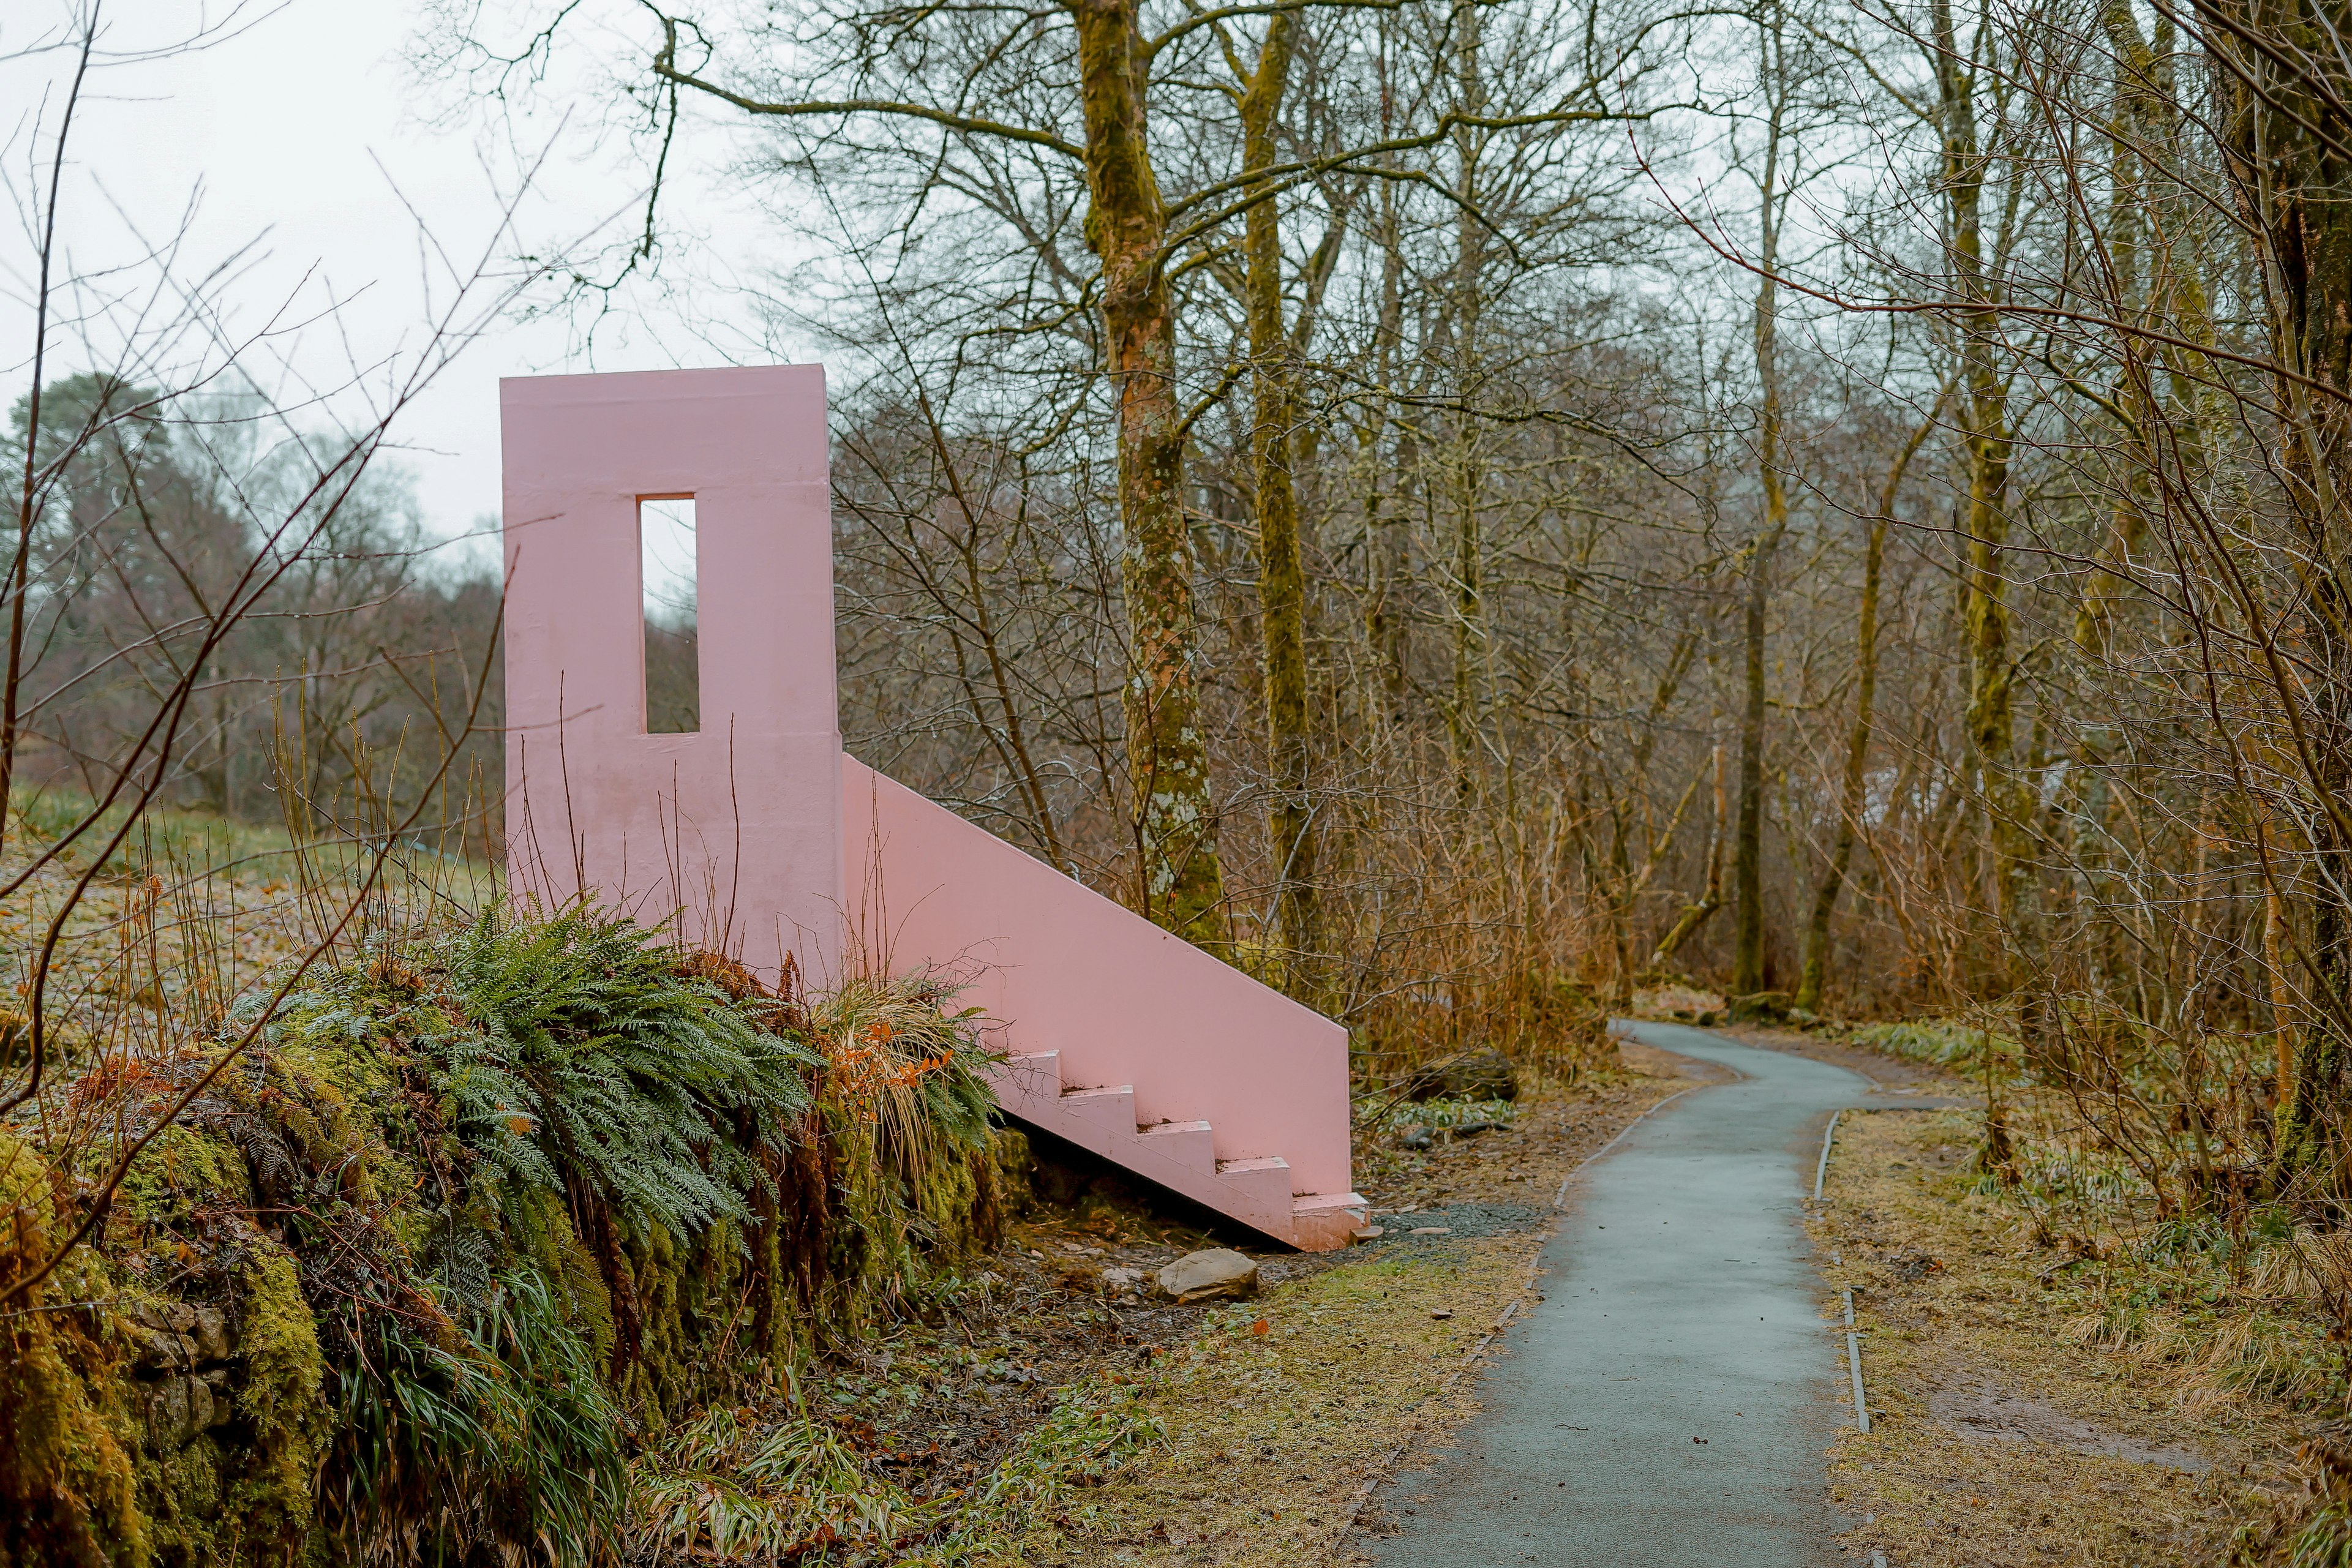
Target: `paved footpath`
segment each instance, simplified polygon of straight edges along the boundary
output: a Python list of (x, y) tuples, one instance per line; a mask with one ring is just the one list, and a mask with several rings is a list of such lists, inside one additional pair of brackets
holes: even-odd
[(1837, 1402), (1843, 1341), (1821, 1314), (1822, 1290), (1801, 1222), (1822, 1129), (1832, 1109), (1864, 1103), (1872, 1086), (1856, 1073), (1801, 1057), (1739, 1045), (1702, 1030), (1643, 1022), (1629, 1029), (1640, 1042), (1734, 1070), (1741, 1079), (1695, 1089), (1642, 1123), (1577, 1179), (1545, 1260), (1544, 1301), (1517, 1321), (1482, 1385), (1483, 1411), (1428, 1469), (1402, 1474), (1379, 1494), (1402, 1534), (1353, 1537), (1355, 1550), (1391, 1568), (1460, 1568), (1538, 1563), (1570, 1568), (1816, 1568), (1840, 1562), (1832, 1531), (1849, 1527), (1826, 1499), (1824, 1450), (1848, 1415)]

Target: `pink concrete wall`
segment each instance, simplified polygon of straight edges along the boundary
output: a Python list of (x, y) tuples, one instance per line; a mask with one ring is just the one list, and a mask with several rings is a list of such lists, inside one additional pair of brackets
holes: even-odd
[[(870, 934), (867, 961), (971, 966), (971, 1000), (998, 1020), (1009, 1052), (1057, 1054), (1055, 1082), (999, 1082), (1005, 1103), (1266, 1232), (1315, 1247), (1344, 1245), (1363, 1207), (1350, 1191), (1346, 1035), (1331, 1023), (843, 754), (837, 735), (824, 380), (814, 366), (507, 380), (500, 385), (506, 480), (509, 875), (517, 891), (561, 903), (585, 888), (653, 923), (676, 918), (685, 940), (727, 947), (772, 978), (787, 950), (818, 980), (840, 972), (845, 929)], [(700, 733), (645, 733), (638, 501), (688, 494), (696, 499)], [(1133, 1096), (1067, 1093), (1129, 1084)]]
[[(506, 563), (509, 580), (506, 635), (509, 872), (516, 887), (561, 902), (586, 884), (654, 921), (677, 914), (688, 939), (717, 943), (732, 905), (731, 946), (772, 977), (787, 948), (820, 972), (830, 963), (839, 929), (840, 851), (833, 597), (824, 382), (821, 367), (783, 366), (504, 380), (501, 384)], [(695, 497), (701, 731), (688, 735), (645, 734), (637, 503), (642, 497)]]
[(845, 755), (842, 760), (845, 890), (863, 923), (887, 932), (892, 960), (969, 961), (979, 977), (965, 998), (1004, 1024), (1003, 1048), (1015, 1052), (1059, 1051), (1064, 1089), (1132, 1084), (1138, 1123), (1209, 1121), (1219, 1161), (1278, 1155), (1290, 1163), (1295, 1194), (1347, 1194), (1351, 1185), (1347, 1035), (1341, 1028)]

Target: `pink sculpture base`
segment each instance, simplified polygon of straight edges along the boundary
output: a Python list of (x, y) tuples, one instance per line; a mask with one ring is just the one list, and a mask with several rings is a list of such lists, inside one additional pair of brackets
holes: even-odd
[[(970, 1003), (985, 1008), (1009, 1053), (995, 1083), (1003, 1110), (1276, 1239), (1313, 1250), (1344, 1246), (1367, 1212), (1351, 1187), (1348, 1060), (1345, 1030), (843, 754), (836, 728), (824, 371), (791, 366), (509, 380), (501, 383), (506, 489), (509, 873), (514, 887), (558, 903), (586, 891), (775, 976), (789, 953), (817, 977), (837, 972), (852, 929), (890, 966), (938, 965), (971, 974)], [(642, 497), (696, 497), (701, 733), (646, 735), (636, 507)]]

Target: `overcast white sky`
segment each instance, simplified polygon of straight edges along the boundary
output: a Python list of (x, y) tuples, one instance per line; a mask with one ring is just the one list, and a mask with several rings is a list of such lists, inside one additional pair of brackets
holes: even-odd
[[(273, 340), (296, 372), (330, 385), (353, 359), (368, 363), (424, 340), (431, 267), (419, 254), (419, 218), (451, 253), (475, 258), (494, 244), (502, 187), (512, 188), (512, 161), (476, 127), (440, 130), (413, 111), (422, 96), (401, 55), (419, 20), (417, 0), (291, 0), (248, 6), (245, 30), (199, 52), (96, 72), (73, 133), (60, 227), (82, 267), (126, 254), (125, 214), (151, 235), (168, 233), (192, 199), (199, 204), (181, 273), (196, 274), (258, 237), (257, 264), (230, 289), (248, 329), (297, 288), (310, 268), (349, 302), (335, 323)], [(592, 360), (570, 322), (504, 320), (446, 371), (396, 426), (427, 524), (445, 535), (465, 531), (499, 510), (497, 380), (506, 375), (596, 369), (645, 369), (769, 357), (729, 327), (751, 317), (707, 287), (695, 291), (698, 321), (690, 327), (652, 290), (633, 290), (625, 317), (598, 329)], [(587, 233), (610, 217), (632, 225), (643, 172), (619, 146), (597, 153), (579, 127), (594, 118), (591, 104), (568, 133), (551, 111), (521, 132), (556, 144), (520, 214), (523, 243), (539, 249)], [(733, 133), (707, 126), (687, 138), (674, 185), (703, 236), (675, 273), (750, 276), (758, 260), (798, 248), (719, 172)], [(30, 178), (31, 121), (46, 87), (52, 112), (68, 60), (63, 54), (4, 58), (58, 29), (64, 0), (12, 0), (0, 5), (0, 96), (10, 198), (21, 197)], [(28, 242), (20, 203), (0, 241), (0, 400), (13, 404), (29, 378)], [(115, 0), (108, 39), (120, 51), (149, 47), (231, 13), (222, 0)], [(53, 374), (80, 367), (73, 341), (52, 341)]]

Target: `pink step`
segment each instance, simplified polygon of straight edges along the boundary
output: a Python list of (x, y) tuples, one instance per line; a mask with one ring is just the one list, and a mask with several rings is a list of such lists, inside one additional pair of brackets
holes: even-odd
[(1293, 1199), (1291, 1166), (1280, 1155), (1219, 1161), (1216, 1176), (1242, 1207), (1227, 1210), (1258, 1228), (1283, 1236), (1286, 1240)]
[(998, 1066), (991, 1078), (1000, 1104), (1015, 1113), (1034, 1117), (1040, 1113), (1026, 1108), (1050, 1106), (1058, 1101), (1062, 1090), (1058, 1051), (1012, 1054)]
[[(1130, 1085), (1088, 1089), (1064, 1089), (1058, 1100), (1064, 1116), (1097, 1132), (1105, 1140), (1136, 1136), (1135, 1092)], [(1106, 1154), (1109, 1151), (1091, 1138), (1075, 1140)]]
[[(1199, 1176), (1214, 1177), (1216, 1167), (1213, 1130), (1207, 1121), (1171, 1121), (1139, 1129), (1137, 1140), (1140, 1152), (1150, 1158)], [(1158, 1180), (1166, 1179), (1146, 1170)]]
[(1370, 1224), (1369, 1202), (1354, 1192), (1336, 1195), (1309, 1195), (1295, 1198), (1292, 1207), (1292, 1243), (1306, 1250), (1331, 1250), (1349, 1246), (1353, 1232)]

